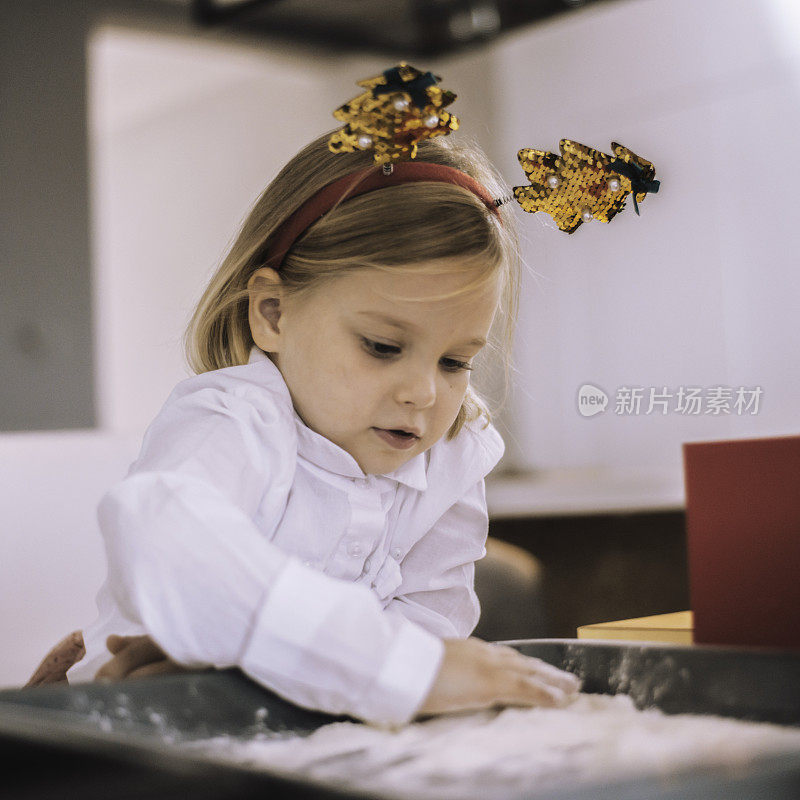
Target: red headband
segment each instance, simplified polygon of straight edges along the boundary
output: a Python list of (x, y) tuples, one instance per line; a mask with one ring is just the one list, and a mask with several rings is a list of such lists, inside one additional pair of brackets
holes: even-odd
[(286, 254), (298, 238), (308, 227), (341, 202), (354, 197), (389, 186), (418, 182), (440, 182), (458, 185), (479, 197), (489, 210), (499, 216), (498, 204), (485, 187), (469, 175), (455, 168), (424, 162), (402, 162), (393, 165), (393, 171), (387, 176), (380, 167), (370, 167), (338, 179), (327, 185), (303, 204), (285, 220), (278, 230), (269, 247), (269, 256), (263, 265), (276, 269), (280, 267)]

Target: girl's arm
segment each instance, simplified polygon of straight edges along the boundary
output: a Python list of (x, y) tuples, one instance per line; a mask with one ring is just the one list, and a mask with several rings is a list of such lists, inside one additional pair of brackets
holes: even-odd
[(262, 401), (206, 388), (169, 403), (148, 431), (142, 453), (128, 477), (112, 489), (102, 500), (98, 514), (108, 556), (110, 584), (121, 615), (141, 625), (171, 660), (191, 666), (239, 667), (257, 681), (297, 704), (337, 714), (345, 713), (371, 722), (397, 724), (411, 719), (431, 689), (445, 649), (439, 638), (403, 617), (385, 614), (377, 597), (367, 586), (338, 580), (306, 567), (273, 545), (252, 521), (257, 513), (280, 516), (291, 484), (296, 447), (287, 437), (286, 420)]
[(402, 581), (394, 597), (386, 607), (389, 612), (399, 614), (441, 637), (448, 638), (463, 638), (468, 636), (476, 626), (480, 615), (480, 605), (474, 589), (474, 562), (484, 556), (488, 527), (484, 482), (482, 478), (460, 499), (448, 509), (436, 523), (408, 552), (401, 563)]
[(406, 618), (444, 638), (445, 651), (442, 664), (430, 692), (418, 712), (419, 716), (508, 705), (525, 706), (564, 704), (574, 697), (580, 686), (578, 678), (538, 659), (524, 656), (513, 648), (469, 637), (479, 618), (480, 608), (474, 589), (474, 561), (484, 556), (488, 525), (483, 478), (481, 479), (437, 521), (435, 525), (412, 547), (401, 564), (403, 579), (396, 595), (386, 607), (388, 613)]

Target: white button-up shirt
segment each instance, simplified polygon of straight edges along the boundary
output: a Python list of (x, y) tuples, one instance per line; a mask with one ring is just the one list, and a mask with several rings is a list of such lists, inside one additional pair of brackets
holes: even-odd
[(306, 426), (295, 412), (283, 376), (265, 354), (254, 347), (249, 364), (200, 374), (179, 384), (145, 434), (141, 452), (126, 477), (101, 499), (98, 515), (108, 557), (108, 578), (98, 594), (99, 619), (84, 631), (87, 655), (67, 673), (71, 683), (89, 680), (110, 657), (104, 645), (107, 635), (150, 635), (173, 660), (193, 666), (238, 667), (255, 680), (296, 704), (381, 724), (401, 724), (413, 718), (432, 685), (443, 655), (442, 638), (469, 636), (481, 613), (474, 589), (474, 562), (484, 556), (488, 523), (483, 478), (502, 456), (503, 442), (493, 427), (468, 423), (452, 442), (444, 439), (387, 475), (365, 475), (350, 454)]

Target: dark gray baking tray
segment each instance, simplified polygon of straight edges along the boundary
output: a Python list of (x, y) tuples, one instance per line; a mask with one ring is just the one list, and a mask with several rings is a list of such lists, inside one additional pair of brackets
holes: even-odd
[[(344, 792), (332, 786), (214, 762), (172, 746), (177, 743), (220, 735), (249, 737), (260, 732), (287, 731), (302, 735), (338, 718), (295, 707), (234, 671), (185, 674), (111, 684), (92, 684), (0, 691), (0, 744), (7, 766), (0, 788), (0, 797), (40, 800), (73, 796), (86, 800), (97, 798), (265, 798), (360, 797), (358, 792)], [(800, 726), (800, 652), (561, 640), (512, 641), (519, 650), (576, 673), (584, 680), (584, 690), (596, 693), (628, 693), (640, 708), (656, 706), (667, 713), (700, 713)], [(563, 793), (537, 793), (534, 787), (523, 796), (538, 800), (643, 800), (800, 798), (800, 757), (799, 753), (761, 759), (746, 767), (696, 769), (664, 778), (647, 777), (612, 785), (593, 785)]]

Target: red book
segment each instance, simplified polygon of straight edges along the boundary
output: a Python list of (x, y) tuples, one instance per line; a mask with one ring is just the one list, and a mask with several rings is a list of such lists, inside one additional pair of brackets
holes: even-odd
[(694, 613), (694, 643), (800, 648), (800, 435), (771, 438), (689, 443), (683, 445), (691, 606)]

